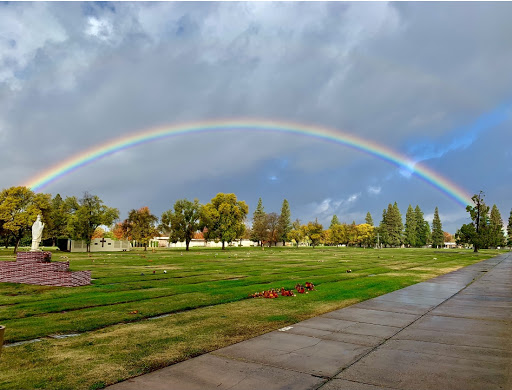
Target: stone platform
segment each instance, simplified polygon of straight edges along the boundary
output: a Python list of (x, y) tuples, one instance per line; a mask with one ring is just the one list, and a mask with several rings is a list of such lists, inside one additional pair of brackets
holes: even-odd
[(444, 389), (477, 390), (512, 389), (512, 254), (507, 253), (415, 285), (272, 332), (111, 386), (110, 390), (153, 389), (293, 389), (351, 390), (406, 389), (425, 390)]
[(91, 271), (81, 271), (71, 272), (69, 269), (69, 261), (61, 262), (51, 262), (51, 252), (18, 252), (16, 261), (0, 261), (0, 282), (21, 283), (28, 284), (54, 286), (73, 287), (87, 285), (91, 284)]

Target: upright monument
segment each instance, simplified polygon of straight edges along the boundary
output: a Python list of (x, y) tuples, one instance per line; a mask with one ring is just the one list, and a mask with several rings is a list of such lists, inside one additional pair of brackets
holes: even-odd
[(42, 233), (45, 224), (41, 222), (41, 216), (37, 214), (37, 218), (36, 220), (32, 226), (32, 241), (31, 252), (42, 251), (39, 249), (39, 245), (42, 239)]

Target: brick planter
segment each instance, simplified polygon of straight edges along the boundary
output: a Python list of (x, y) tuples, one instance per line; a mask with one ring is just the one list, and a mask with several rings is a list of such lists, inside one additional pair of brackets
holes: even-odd
[(78, 286), (89, 285), (91, 280), (91, 271), (81, 271), (71, 272), (69, 269), (69, 261), (63, 262), (51, 262), (51, 252), (18, 252), (16, 261), (0, 261), (0, 282), (21, 283), (28, 284), (54, 286), (73, 287)]

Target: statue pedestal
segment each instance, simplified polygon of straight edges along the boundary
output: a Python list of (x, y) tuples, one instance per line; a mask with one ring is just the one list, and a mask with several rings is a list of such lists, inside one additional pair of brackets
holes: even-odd
[(36, 262), (51, 262), (51, 258), (52, 254), (51, 252), (37, 251), (31, 251), (27, 252), (17, 252), (17, 257), (16, 255), (17, 260), (22, 260)]

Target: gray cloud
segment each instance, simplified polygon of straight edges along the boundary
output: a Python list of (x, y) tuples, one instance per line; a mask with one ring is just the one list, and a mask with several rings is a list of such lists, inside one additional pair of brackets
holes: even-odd
[[(412, 156), (472, 193), (483, 189), (506, 216), (512, 193), (510, 177), (510, 115), (487, 127), (471, 133), (468, 126), (510, 101), (512, 80), (511, 3), (282, 3), (262, 2), (193, 3), (185, 2), (129, 3), (42, 3), (4, 3), (0, 5), (0, 188), (20, 184), (41, 171), (88, 148), (140, 130), (168, 124), (226, 118), (271, 118), (341, 129)], [(325, 219), (337, 209), (341, 220), (363, 222), (367, 210), (377, 223), (387, 203), (397, 201), (404, 214), (408, 203), (417, 204), (430, 214), (437, 205), (448, 220), (443, 226), (453, 233), (467, 215), (463, 208), (407, 171), (356, 151), (311, 138), (248, 132), (199, 134), (176, 137), (120, 152), (79, 170), (48, 186), (46, 192), (76, 195), (87, 189), (123, 211), (146, 205), (159, 214), (180, 197), (197, 197), (205, 203), (218, 192), (235, 192), (253, 208), (261, 195), (267, 211), (279, 211), (283, 197), (289, 199), (295, 218), (313, 218), (315, 207), (330, 199), (328, 211), (319, 213)], [(348, 199), (351, 194), (360, 194), (356, 202), (345, 203), (343, 210), (335, 208), (336, 199)]]

